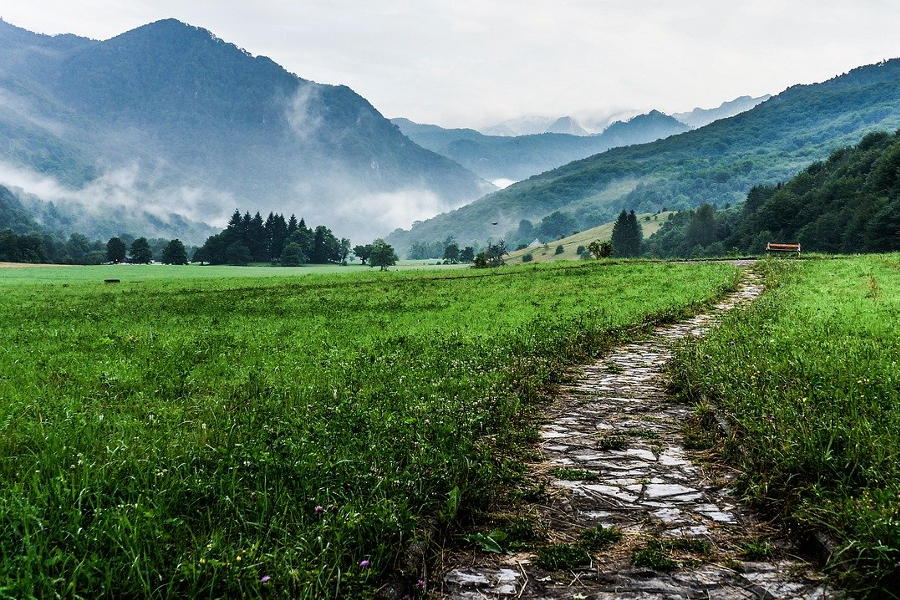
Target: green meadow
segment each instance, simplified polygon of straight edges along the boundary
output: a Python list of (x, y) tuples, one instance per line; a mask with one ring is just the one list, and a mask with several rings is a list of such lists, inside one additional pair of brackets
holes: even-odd
[(756, 266), (765, 276), (769, 290), (747, 309), (730, 313), (723, 326), (702, 340), (683, 349), (673, 370), (684, 396), (707, 405), (711, 400), (735, 427), (723, 446), (725, 456), (740, 469), (742, 490), (765, 509), (784, 518), (798, 535), (822, 532), (838, 544), (829, 562), (830, 571), (854, 592), (876, 598), (897, 598), (900, 593), (900, 254), (803, 261), (767, 260)]
[[(0, 287), (33, 283), (47, 283), (70, 284), (76, 282), (101, 282), (105, 279), (119, 279), (123, 282), (137, 282), (163, 280), (239, 278), (295, 277), (305, 275), (364, 273), (372, 269), (358, 263), (345, 266), (335, 265), (310, 265), (298, 267), (272, 267), (268, 265), (244, 266), (204, 265), (173, 265), (153, 264), (147, 265), (131, 264), (83, 266), (29, 266), (24, 263), (20, 266), (0, 268)], [(466, 265), (434, 265), (438, 261), (402, 260), (392, 270), (446, 270), (462, 268)]]
[[(388, 579), (413, 588), (424, 567), (409, 551), (427, 530), (444, 530), (487, 503), (498, 483), (517, 469), (516, 448), (527, 447), (536, 435), (524, 418), (570, 363), (585, 360), (652, 321), (682, 318), (733, 286), (738, 269), (724, 264), (589, 264), (505, 268), (495, 271), (445, 270), (329, 274), (301, 268), (302, 277), (287, 269), (217, 271), (209, 267), (151, 267), (31, 269), (28, 278), (2, 271), (0, 298), (0, 598), (203, 597), (366, 598)], [(119, 284), (102, 284), (114, 271), (122, 276)]]

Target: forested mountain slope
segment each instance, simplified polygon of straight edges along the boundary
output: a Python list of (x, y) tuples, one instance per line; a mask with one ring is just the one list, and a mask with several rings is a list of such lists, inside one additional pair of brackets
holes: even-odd
[(102, 42), (71, 36), (44, 37), (0, 21), (0, 182), (55, 202), (58, 210), (74, 205), (73, 217), (81, 231), (92, 233), (92, 224), (121, 207), (172, 222), (177, 231), (179, 219), (223, 220), (238, 205), (264, 211), (277, 209), (324, 219), (346, 211), (348, 229), (360, 230), (370, 223), (384, 229), (407, 217), (396, 212), (397, 201), (412, 204), (407, 211), (418, 216), (473, 200), (494, 187), (457, 164), (411, 142), (363, 98), (345, 86), (322, 85), (296, 77), (266, 57), (254, 56), (204, 30), (170, 19), (153, 23)]
[(824, 159), (836, 148), (857, 143), (866, 133), (876, 130), (893, 130), (900, 126), (900, 58), (860, 68), (822, 83), (794, 86), (750, 110), (690, 132), (643, 145), (618, 148), (564, 166), (496, 192), (462, 208), (419, 223), (409, 231), (394, 231), (389, 240), (400, 248), (416, 240), (442, 239), (451, 234), (461, 243), (485, 239), (498, 230), (506, 231), (524, 218), (536, 220), (558, 209), (571, 214), (586, 228), (609, 220), (624, 207), (640, 212), (692, 208), (708, 202), (716, 207), (740, 202), (754, 185), (781, 182), (813, 162)]
[(759, 186), (752, 189), (744, 203), (728, 210), (717, 211), (709, 205), (674, 215), (646, 244), (648, 254), (660, 256), (690, 256), (721, 255), (734, 249), (746, 253), (761, 253), (768, 242), (800, 243), (803, 251), (840, 253), (900, 251), (900, 130), (892, 134), (881, 132), (867, 134), (858, 145), (835, 150), (826, 161), (813, 163), (786, 183), (773, 186)]

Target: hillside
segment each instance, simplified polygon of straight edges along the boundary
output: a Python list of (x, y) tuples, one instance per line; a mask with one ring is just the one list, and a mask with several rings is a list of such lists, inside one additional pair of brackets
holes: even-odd
[[(536, 247), (513, 251), (505, 259), (507, 264), (517, 264), (522, 262), (522, 257), (526, 254), (531, 254), (535, 263), (552, 262), (563, 260), (577, 260), (581, 258), (576, 251), (580, 245), (586, 247), (595, 240), (608, 241), (612, 238), (613, 221), (574, 234)], [(662, 213), (637, 215), (645, 240), (660, 229), (673, 212)], [(561, 245), (565, 249), (560, 255), (555, 253), (556, 248)]]
[[(615, 122), (599, 134), (587, 136), (558, 133), (518, 136), (488, 136), (471, 129), (445, 129), (435, 125), (420, 124), (401, 118), (391, 120), (404, 134), (418, 144), (455, 161), (487, 180), (507, 179), (518, 181), (578, 159), (615, 147), (648, 142), (686, 131), (689, 127), (656, 110), (629, 120)], [(557, 123), (562, 129), (575, 123), (570, 121), (568, 126), (561, 118)]]
[(860, 68), (822, 83), (794, 86), (746, 112), (676, 136), (642, 145), (614, 149), (564, 166), (503, 189), (462, 208), (419, 223), (409, 231), (396, 231), (389, 240), (400, 248), (416, 240), (442, 239), (450, 234), (462, 243), (487, 239), (493, 222), (502, 223), (506, 231), (521, 219), (538, 219), (556, 210), (568, 212), (588, 227), (610, 220), (624, 207), (640, 212), (691, 208), (707, 203), (719, 206), (740, 202), (754, 185), (781, 182), (810, 164), (827, 157), (834, 149), (858, 142), (867, 132), (900, 127), (900, 58)]
[(371, 235), (421, 216), (473, 200), (494, 187), (458, 165), (411, 142), (363, 98), (345, 86), (322, 85), (296, 77), (266, 57), (252, 55), (205, 30), (171, 19), (152, 23), (102, 42), (71, 36), (44, 37), (0, 21), (0, 136), (0, 183), (50, 202), (87, 234), (105, 227), (92, 227), (108, 213), (122, 209), (150, 224), (153, 218), (171, 223), (171, 234), (179, 234), (184, 221), (222, 221), (237, 204), (253, 210), (295, 212), (323, 222), (341, 214), (346, 234)]
[(723, 212), (705, 206), (673, 216), (645, 246), (648, 253), (659, 256), (689, 256), (720, 255), (732, 249), (752, 253), (763, 252), (767, 242), (800, 243), (803, 251), (837, 253), (886, 252), (900, 250), (900, 130), (893, 134), (881, 132), (868, 134), (858, 145), (837, 150), (825, 161), (814, 163), (787, 182), (776, 186), (759, 186), (752, 189), (744, 203)]

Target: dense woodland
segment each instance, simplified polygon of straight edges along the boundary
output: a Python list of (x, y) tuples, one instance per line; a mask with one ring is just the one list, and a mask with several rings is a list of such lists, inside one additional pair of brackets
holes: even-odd
[(760, 253), (768, 242), (800, 243), (804, 251), (838, 253), (883, 252), (900, 249), (900, 130), (893, 134), (883, 132), (867, 134), (858, 145), (835, 150), (827, 160), (814, 163), (784, 184), (755, 186), (744, 203), (722, 210), (706, 203), (696, 209), (675, 214), (646, 243), (645, 252), (650, 255), (666, 257), (714, 256), (732, 253)]
[(252, 218), (248, 211), (243, 214), (236, 210), (224, 231), (208, 238), (202, 247), (192, 256), (195, 262), (242, 265), (252, 262), (265, 262), (280, 263), (286, 266), (309, 264), (345, 263), (351, 251), (350, 241), (346, 238), (338, 239), (327, 226), (307, 227), (304, 220), (292, 215), (287, 219), (281, 214), (270, 213), (265, 222), (258, 211)]

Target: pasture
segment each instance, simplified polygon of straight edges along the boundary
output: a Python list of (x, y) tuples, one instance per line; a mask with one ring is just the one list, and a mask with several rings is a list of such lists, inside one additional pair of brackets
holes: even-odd
[[(199, 265), (129, 264), (84, 266), (66, 265), (46, 265), (34, 266), (27, 263), (0, 263), (0, 287), (33, 283), (68, 284), (76, 282), (101, 282), (105, 279), (118, 279), (124, 282), (138, 282), (162, 280), (178, 280), (242, 278), (291, 277), (310, 275), (364, 273), (372, 269), (368, 266), (353, 262), (345, 266), (335, 265), (308, 265), (297, 267), (274, 267), (267, 265), (235, 266), (219, 265)], [(454, 269), (461, 268), (466, 265), (434, 265), (438, 261), (402, 260), (391, 270)]]
[(803, 261), (765, 260), (756, 269), (765, 274), (769, 290), (749, 308), (729, 314), (723, 326), (704, 339), (683, 349), (672, 371), (685, 397), (700, 402), (702, 415), (711, 400), (733, 424), (732, 436), (723, 443), (724, 456), (740, 469), (743, 491), (769, 512), (781, 516), (801, 534), (818, 531), (838, 542), (829, 569), (855, 592), (881, 598), (900, 594), (900, 254)]
[(487, 504), (497, 483), (517, 469), (516, 449), (527, 446), (536, 433), (526, 417), (571, 362), (587, 359), (652, 320), (674, 319), (697, 310), (735, 284), (737, 269), (723, 264), (582, 264), (565, 266), (508, 267), (497, 271), (416, 271), (296, 275), (289, 269), (224, 268), (222, 277), (208, 267), (122, 267), (121, 285), (103, 285), (113, 267), (44, 269), (24, 277), (1, 273), (0, 314), (0, 598), (182, 597), (368, 598), (389, 577), (414, 592), (423, 565), (409, 551), (425, 530), (443, 530)]

